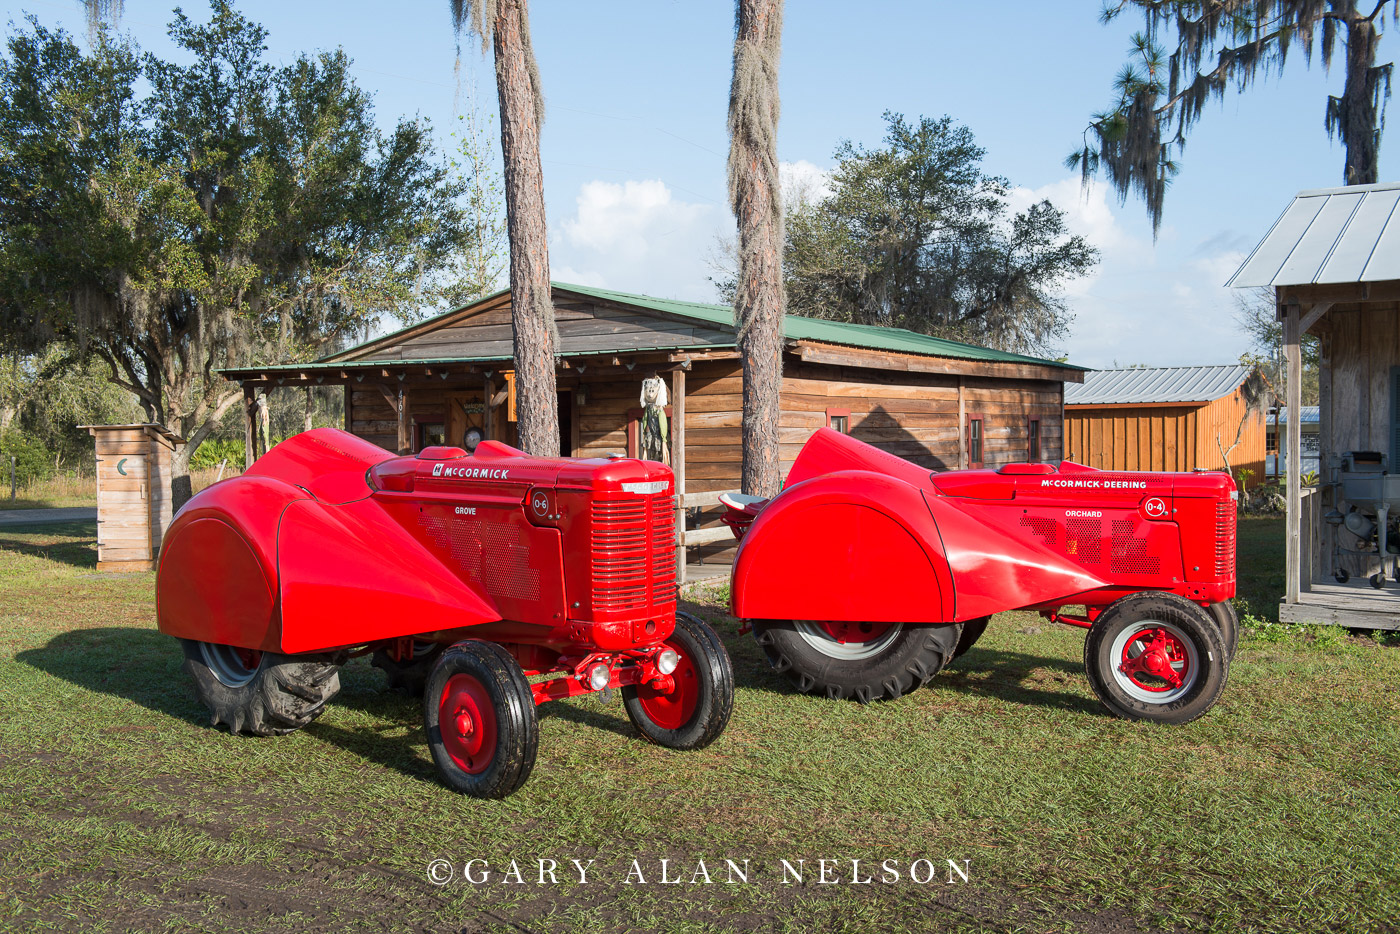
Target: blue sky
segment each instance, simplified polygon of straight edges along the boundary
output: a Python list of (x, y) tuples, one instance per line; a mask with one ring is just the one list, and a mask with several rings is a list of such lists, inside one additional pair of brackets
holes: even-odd
[[(1342, 150), (1322, 129), (1326, 94), (1340, 92), (1342, 75), (1291, 57), (1287, 75), (1211, 106), (1189, 140), (1156, 243), (1141, 203), (1120, 204), (1100, 187), (1085, 194), (1062, 158), (1075, 147), (1089, 114), (1105, 106), (1136, 21), (1099, 25), (1097, 0), (987, 4), (866, 0), (858, 4), (788, 0), (781, 72), (780, 158), (795, 176), (818, 180), (842, 138), (877, 146), (883, 132), (882, 112), (951, 117), (969, 126), (987, 152), (983, 167), (1016, 185), (1015, 205), (1050, 196), (1103, 254), (1097, 273), (1066, 290), (1075, 321), (1061, 349), (1082, 366), (1232, 363), (1248, 344), (1233, 322), (1233, 295), (1222, 285), (1298, 190), (1340, 184)], [(608, 4), (532, 0), (532, 31), (548, 105), (543, 154), (554, 278), (670, 297), (712, 302), (716, 238), (733, 230), (724, 190), (725, 127), (734, 8), (730, 0), (617, 0)], [(341, 46), (354, 58), (357, 80), (375, 94), (377, 115), (386, 126), (405, 113), (427, 116), (445, 138), (474, 88), (480, 107), (495, 112), (494, 78), (474, 39), (464, 38), (460, 95), (446, 0), (400, 0), (396, 3), (316, 0), (244, 0), (239, 8), (269, 29), (270, 59), (288, 61), (299, 52)], [(121, 26), (149, 51), (170, 52), (164, 29), (173, 3), (127, 0)], [(5, 2), (6, 18), (18, 24), (26, 10), (81, 34), (85, 27), (77, 0)], [(1382, 145), (1381, 179), (1400, 180), (1399, 141)], [(1400, 39), (1388, 38), (1380, 44), (1382, 62), (1396, 56)], [(183, 4), (195, 19), (208, 15), (203, 1)]]

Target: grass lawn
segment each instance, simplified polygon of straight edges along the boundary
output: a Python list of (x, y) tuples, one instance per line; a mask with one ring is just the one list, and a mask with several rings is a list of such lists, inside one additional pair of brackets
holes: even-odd
[[(679, 754), (644, 745), (616, 704), (588, 698), (541, 707), (540, 755), (531, 781), (507, 802), (481, 802), (453, 795), (435, 780), (415, 702), (385, 692), (382, 674), (358, 659), (342, 671), (343, 692), (321, 720), (299, 733), (276, 739), (239, 738), (210, 728), (180, 667), (178, 646), (153, 628), (153, 575), (97, 575), (91, 523), (0, 532), (0, 930), (341, 931), (1090, 931), (1396, 931), (1400, 910), (1400, 652), (1334, 632), (1263, 626), (1243, 638), (1222, 702), (1200, 722), (1178, 729), (1115, 721), (1098, 706), (1081, 671), (1082, 634), (1018, 613), (998, 617), (976, 648), (910, 698), (865, 707), (793, 694), (714, 602), (690, 607), (716, 623), (734, 660), (739, 689), (730, 730), (707, 750)], [(1278, 520), (1250, 520), (1241, 527), (1242, 592), (1253, 614), (1267, 613), (1281, 549)], [(431, 859), (452, 860), (458, 878), (438, 887), (425, 878)], [(490, 882), (466, 884), (460, 868), (470, 858), (490, 861)], [(805, 859), (805, 885), (781, 884), (781, 860)], [(939, 868), (932, 883), (909, 882), (909, 864), (926, 857)], [(750, 883), (727, 884), (724, 859), (749, 860)], [(558, 885), (538, 885), (538, 858), (559, 860)], [(947, 884), (946, 860), (968, 861), (969, 881)], [(816, 859), (833, 859), (838, 884), (819, 885)], [(901, 882), (879, 882), (883, 859), (898, 860)], [(512, 858), (519, 861), (524, 884), (501, 882)], [(635, 857), (648, 885), (623, 884)], [(568, 860), (595, 861), (583, 886)], [(877, 881), (852, 885), (851, 859)], [(661, 859), (684, 882), (660, 885)], [(714, 884), (696, 876), (703, 858)]]

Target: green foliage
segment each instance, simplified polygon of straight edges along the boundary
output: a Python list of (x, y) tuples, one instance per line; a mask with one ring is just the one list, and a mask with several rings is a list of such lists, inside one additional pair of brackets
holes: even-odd
[(85, 472), (92, 470), (93, 443), (90, 434), (79, 425), (132, 423), (143, 420), (143, 415), (131, 395), (108, 381), (98, 360), (82, 360), (70, 345), (52, 344), (43, 353), (28, 355), (13, 353), (0, 361), (0, 432), (11, 426), (20, 428), (50, 453), (50, 459), (61, 465), (71, 465)]
[(245, 463), (245, 445), (242, 439), (210, 438), (204, 442), (192, 456), (190, 462), (190, 470), (197, 470), (217, 467), (224, 461), (239, 468)]
[(790, 312), (859, 323), (893, 326), (1016, 352), (1046, 354), (1065, 333), (1071, 316), (1057, 293), (1064, 283), (1088, 272), (1097, 262), (1097, 252), (1083, 238), (1067, 234), (1062, 213), (1046, 200), (1013, 215), (1007, 207), (1008, 182), (982, 172), (983, 149), (977, 146), (970, 130), (947, 117), (907, 122), (903, 116), (886, 112), (885, 148), (869, 150), (846, 140), (837, 148), (829, 198), (799, 201), (788, 209), (785, 265)]
[(34, 436), (18, 430), (10, 430), (0, 435), (0, 485), (3, 489), (3, 496), (8, 497), (10, 489), (10, 469), (11, 457), (15, 458), (16, 483), (21, 489), (33, 482), (47, 479), (55, 474), (54, 455)]
[(213, 371), (250, 362), (304, 359), (385, 315), (408, 320), (446, 299), (458, 258), (471, 239), (459, 177), (434, 149), (426, 122), (404, 119), (387, 135), (376, 128), (370, 95), (354, 83), (348, 57), (340, 50), (298, 56), (279, 68), (263, 62), (266, 32), (223, 0), (211, 0), (211, 21), (199, 25), (177, 10), (169, 32), (181, 53), (167, 62), (98, 27), (87, 53), (64, 31), (47, 29), (34, 18), (11, 36), (0, 71), (0, 246), (0, 345), (32, 352), (65, 340), (84, 358), (102, 361), (109, 379), (135, 393), (149, 417), (198, 443), (239, 395)]

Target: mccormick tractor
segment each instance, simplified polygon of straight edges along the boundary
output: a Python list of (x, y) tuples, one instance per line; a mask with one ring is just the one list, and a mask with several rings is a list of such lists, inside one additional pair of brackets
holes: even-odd
[(1181, 724), (1202, 716), (1220, 697), (1238, 636), (1238, 620), (1228, 600), (1235, 594), (1236, 489), (1228, 474), (1107, 472), (1072, 463), (1023, 463), (988, 469), (935, 473), (825, 427), (803, 447), (780, 494), (770, 500), (725, 495), (726, 521), (741, 540), (731, 576), (732, 613), (749, 622), (770, 663), (800, 690), (865, 701), (896, 698), (924, 684), (981, 636), (992, 613), (1032, 609), (1056, 621), (1088, 629), (1083, 658), (1091, 686), (1108, 710), (1123, 718)]
[(261, 736), (289, 733), (313, 721), (339, 689), (338, 668), (350, 657), (367, 654), (403, 689), (422, 692), (424, 719), (432, 755), (447, 785), (475, 797), (504, 797), (525, 783), (535, 761), (538, 735), (535, 707), (546, 701), (619, 687), (628, 717), (646, 740), (677, 749), (700, 749), (721, 734), (731, 714), (734, 690), (731, 663), (716, 634), (701, 620), (677, 611), (673, 475), (665, 465), (631, 459), (535, 458), (497, 442), (482, 441), (470, 456), (460, 448), (432, 447), (401, 458), (343, 431), (320, 428), (280, 443), (241, 476), (215, 484), (191, 499), (172, 522), (161, 549), (157, 586), (159, 629), (182, 640), (186, 666), (215, 724)]

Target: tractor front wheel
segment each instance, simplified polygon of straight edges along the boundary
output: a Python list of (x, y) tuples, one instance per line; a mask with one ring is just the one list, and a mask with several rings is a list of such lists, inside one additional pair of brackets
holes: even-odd
[(753, 621), (754, 635), (774, 670), (784, 675), (800, 692), (820, 692), (833, 699), (853, 698), (862, 703), (897, 698), (925, 684), (954, 657), (963, 629), (962, 624), (912, 625), (897, 623), (789, 620), (785, 621)]
[(538, 726), (532, 689), (518, 663), (504, 649), (493, 643), (470, 640), (450, 645), (439, 656), (427, 680), (423, 694), (425, 727), (432, 756), (446, 785), (459, 792), (484, 799), (505, 798), (525, 783), (535, 763), (538, 741)]
[(643, 684), (624, 686), (621, 691), (627, 716), (642, 736), (649, 741), (671, 749), (691, 750), (705, 747), (723, 732), (732, 713), (734, 696), (734, 680), (731, 662), (718, 636), (708, 624), (692, 615), (678, 611), (674, 631), (664, 644), (679, 654), (679, 662), (666, 685)]
[(1227, 658), (1232, 663), (1237, 648), (1239, 635), (1239, 615), (1229, 600), (1210, 605), (1209, 612), (1221, 630)]
[(1084, 644), (1085, 668), (1093, 690), (1105, 706), (1120, 718), (1183, 725), (1200, 718), (1216, 703), (1225, 685), (1229, 665), (1221, 629), (1209, 613), (1195, 604), (1150, 593), (1127, 596), (1112, 604), (1094, 623)]
[(185, 658), (183, 667), (194, 679), (197, 696), (211, 712), (211, 723), (227, 726), (231, 732), (262, 736), (287, 734), (307, 725), (324, 711), (325, 704), (340, 691), (338, 672), (344, 657), (333, 653), (289, 655), (190, 640), (181, 640)]

